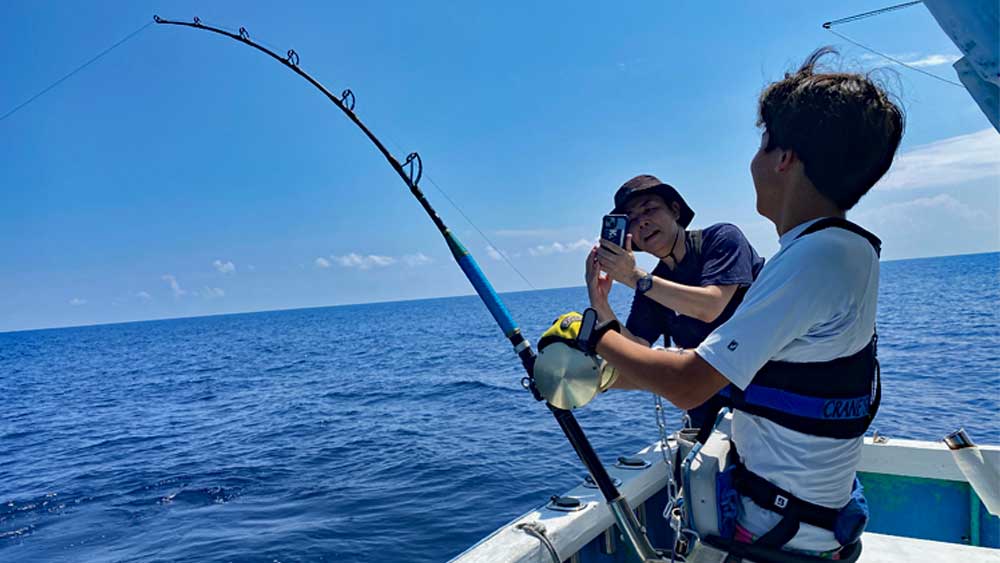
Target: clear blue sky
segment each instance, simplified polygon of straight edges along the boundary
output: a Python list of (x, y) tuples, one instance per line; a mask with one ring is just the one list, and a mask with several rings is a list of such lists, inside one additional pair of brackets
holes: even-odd
[[(586, 241), (594, 239), (615, 187), (636, 173), (653, 173), (679, 187), (697, 213), (695, 227), (726, 220), (740, 225), (764, 255), (777, 249), (774, 230), (755, 213), (748, 164), (758, 142), (754, 111), (759, 90), (822, 44), (838, 45), (854, 69), (887, 65), (821, 29), (821, 22), (876, 8), (871, 2), (787, 2), (710, 4), (691, 2), (582, 3), (326, 2), (7, 2), (0, 3), (0, 115), (151, 19), (153, 15), (240, 27), (282, 50), (295, 47), (305, 69), (335, 92), (350, 86), (358, 96), (357, 112), (399, 156), (418, 149), (426, 171), (538, 288), (582, 284)], [(153, 26), (0, 124), (0, 331), (106, 322), (463, 294), (472, 292), (432, 225), (389, 167), (346, 118), (305, 82), (258, 52), (216, 35), (178, 27)], [(997, 250), (1000, 139), (964, 90), (903, 69), (895, 86), (909, 114), (898, 173), (863, 200), (852, 217), (882, 235), (887, 259)], [(950, 63), (959, 53), (922, 5), (838, 28), (855, 39), (954, 80)], [(528, 288), (427, 180), (423, 188), (502, 292)]]

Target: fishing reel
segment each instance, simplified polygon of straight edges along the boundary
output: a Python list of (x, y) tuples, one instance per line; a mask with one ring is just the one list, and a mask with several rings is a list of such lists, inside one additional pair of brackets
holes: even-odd
[(540, 395), (552, 406), (565, 410), (571, 410), (584, 406), (600, 393), (608, 389), (614, 382), (617, 377), (615, 369), (597, 355), (586, 351), (588, 347), (586, 343), (590, 340), (597, 323), (597, 313), (592, 309), (586, 309), (582, 317), (566, 315), (562, 319), (562, 332), (571, 332), (571, 323), (580, 322), (579, 331), (575, 339), (562, 338), (540, 347), (533, 374), (535, 385)]

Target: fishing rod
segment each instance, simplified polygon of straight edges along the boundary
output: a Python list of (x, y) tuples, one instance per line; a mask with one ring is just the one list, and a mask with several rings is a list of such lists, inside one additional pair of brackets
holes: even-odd
[[(411, 152), (401, 164), (354, 112), (356, 98), (350, 89), (344, 89), (338, 97), (299, 67), (300, 57), (293, 49), (289, 49), (284, 57), (253, 41), (245, 27), (240, 27), (237, 34), (205, 24), (197, 17), (190, 22), (168, 20), (154, 15), (154, 23), (181, 26), (207, 31), (226, 36), (261, 51), (302, 77), (319, 90), (351, 120), (375, 146), (407, 186), (444, 238), (454, 258), (515, 350), (527, 374), (520, 383), (539, 401), (544, 399), (535, 386), (533, 373), (536, 355), (529, 342), (522, 334), (506, 307), (472, 255), (448, 228), (419, 188), (423, 167), (421, 158), (417, 152)], [(626, 499), (618, 490), (571, 411), (558, 408), (546, 402), (546, 404), (604, 497), (632, 554), (642, 561), (659, 561), (660, 557), (650, 543)]]

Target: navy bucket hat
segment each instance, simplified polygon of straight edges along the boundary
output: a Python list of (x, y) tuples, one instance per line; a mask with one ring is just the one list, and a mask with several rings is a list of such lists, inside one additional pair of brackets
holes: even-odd
[(615, 214), (624, 213), (624, 209), (629, 200), (640, 195), (654, 194), (659, 196), (669, 205), (676, 201), (680, 207), (678, 222), (685, 229), (689, 226), (694, 216), (693, 211), (674, 187), (664, 183), (654, 176), (650, 175), (639, 175), (629, 180), (618, 189), (614, 197), (615, 208), (610, 213)]

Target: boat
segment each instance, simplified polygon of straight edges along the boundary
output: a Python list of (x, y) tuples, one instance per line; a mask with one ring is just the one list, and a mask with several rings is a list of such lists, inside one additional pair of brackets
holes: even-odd
[[(1000, 445), (975, 446), (961, 429), (936, 442), (890, 438), (876, 434), (865, 438), (858, 473), (872, 515), (862, 536), (859, 560), (864, 563), (942, 562), (959, 561), (966, 563), (1000, 562)], [(457, 563), (511, 562), (515, 563), (635, 561), (636, 542), (620, 532), (615, 515), (590, 477), (585, 481), (501, 527), (451, 561)], [(741, 560), (700, 541), (695, 531), (681, 527), (692, 521), (692, 506), (707, 505), (714, 509), (714, 489), (701, 496), (686, 488), (673, 495), (676, 470), (697, 462), (700, 446), (694, 446), (682, 429), (634, 454), (620, 458), (608, 471), (662, 561), (721, 563)], [(991, 0), (956, 3), (945, 0), (924, 0), (925, 6), (941, 28), (965, 55), (953, 65), (959, 79), (993, 126), (1000, 132), (1000, 62), (997, 55), (1000, 3)], [(917, 4), (910, 2), (839, 20), (850, 21)]]
[[(1000, 562), (1000, 518), (991, 514), (946, 443), (875, 436), (865, 438), (858, 475), (863, 485), (872, 515), (862, 539), (861, 563), (961, 562), (966, 563)], [(501, 527), (451, 561), (455, 563), (507, 562), (512, 563), (551, 563), (556, 560), (577, 563), (627, 561), (627, 551), (616, 528), (613, 515), (597, 489), (585, 481)], [(654, 547), (663, 552), (668, 562), (675, 535), (670, 513), (663, 515), (669, 504), (668, 479), (670, 460), (676, 460), (683, 436), (676, 432), (665, 443), (657, 442), (632, 455), (619, 458), (609, 471), (634, 510)], [(976, 449), (995, 479), (1000, 462), (1000, 446), (980, 446)], [(675, 555), (674, 561), (725, 561), (725, 557), (693, 559)], [(546, 541), (557, 555), (553, 556)]]

